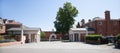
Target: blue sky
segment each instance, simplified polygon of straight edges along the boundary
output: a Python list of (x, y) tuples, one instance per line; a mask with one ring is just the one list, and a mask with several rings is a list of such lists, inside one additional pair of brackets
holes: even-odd
[(60, 6), (61, 8), (66, 1), (71, 2), (73, 6), (75, 6), (79, 11), (79, 13), (77, 17), (75, 17), (76, 21), (74, 25), (76, 25), (78, 21), (82, 20), (80, 19), (85, 19), (87, 21), (89, 19), (91, 19), (95, 17), (99, 17), (104, 18), (104, 11), (106, 10), (110, 10), (111, 14), (111, 18), (114, 19), (119, 19), (120, 17), (120, 0), (0, 0), (0, 17), (8, 19), (12, 19), (20, 22), (24, 24), (25, 25), (32, 27), (38, 27), (42, 29), (44, 31), (52, 31), (50, 30), (54, 29), (54, 23), (53, 23), (55, 20), (56, 14)]

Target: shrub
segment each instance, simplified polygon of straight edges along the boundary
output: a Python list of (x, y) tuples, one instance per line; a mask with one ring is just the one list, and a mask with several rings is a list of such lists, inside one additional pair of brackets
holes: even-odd
[(45, 38), (45, 32), (41, 32), (40, 34), (41, 38)]
[(0, 34), (0, 40), (4, 40), (4, 36), (1, 36)]
[(102, 36), (94, 34), (95, 35), (90, 35), (86, 36), (86, 40), (88, 40), (97, 41), (97, 40), (102, 38)]
[(86, 36), (86, 43), (95, 44), (101, 44), (101, 40), (102, 36), (95, 34), (91, 35)]
[(119, 34), (115, 37), (118, 39), (120, 39), (120, 34)]

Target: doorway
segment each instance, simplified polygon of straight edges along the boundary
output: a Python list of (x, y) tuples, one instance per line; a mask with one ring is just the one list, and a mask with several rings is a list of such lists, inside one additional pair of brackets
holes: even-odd
[(79, 41), (79, 35), (80, 34), (76, 33), (74, 35), (74, 41), (77, 42)]

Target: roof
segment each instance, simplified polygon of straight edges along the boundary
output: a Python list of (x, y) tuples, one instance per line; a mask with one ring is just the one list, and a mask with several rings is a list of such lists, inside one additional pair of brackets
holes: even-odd
[(70, 30), (77, 31), (85, 31), (87, 29), (85, 28), (70, 28)]
[[(22, 30), (22, 28), (11, 28), (6, 31), (18, 31)], [(32, 28), (28, 27), (30, 28), (23, 28), (24, 31), (25, 30), (40, 30), (40, 28)]]
[(92, 19), (94, 20), (92, 21), (97, 20), (105, 20), (99, 17), (96, 17)]

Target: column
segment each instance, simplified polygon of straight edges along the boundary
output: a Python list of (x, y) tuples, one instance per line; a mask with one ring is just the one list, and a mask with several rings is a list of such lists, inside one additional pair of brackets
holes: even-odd
[(40, 41), (40, 35), (38, 33), (36, 37), (37, 39), (36, 38), (38, 44)]
[(24, 37), (23, 26), (21, 26), (21, 43), (24, 44), (25, 43), (24, 39), (23, 35)]
[(74, 37), (74, 32), (73, 35), (73, 42), (75, 40)]
[(29, 42), (31, 42), (31, 34), (27, 34), (29, 35)]
[(70, 36), (71, 38), (71, 34), (69, 34), (69, 39), (71, 42)]
[(34, 42), (37, 42), (37, 34), (34, 34)]
[(72, 41), (72, 34), (69, 35), (69, 40)]
[(81, 41), (80, 38), (81, 40), (80, 36), (81, 36), (79, 31), (78, 36), (78, 40)]

